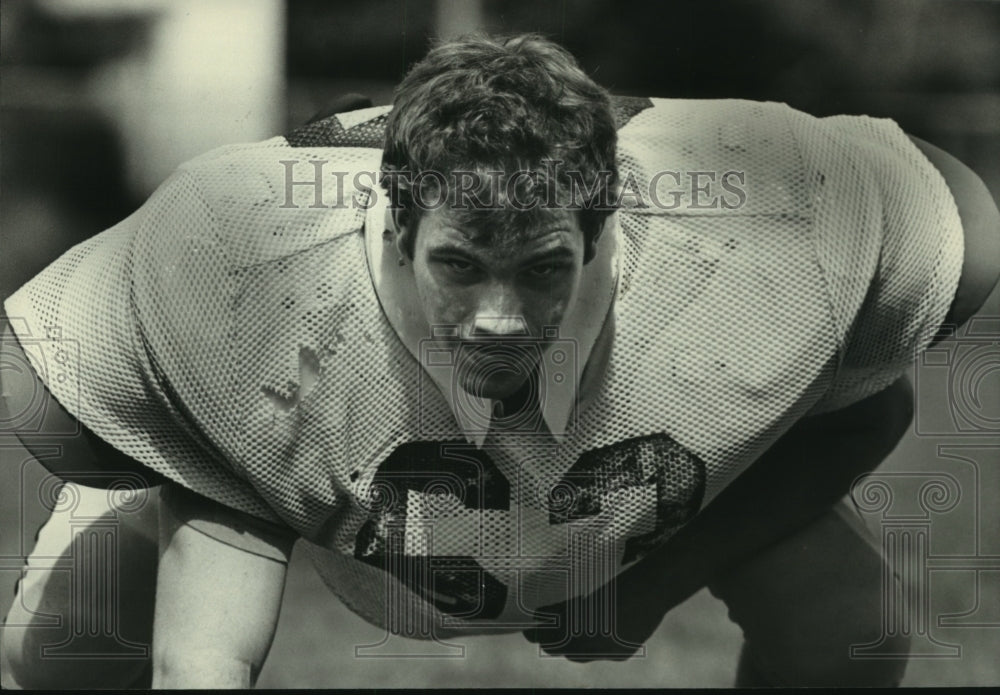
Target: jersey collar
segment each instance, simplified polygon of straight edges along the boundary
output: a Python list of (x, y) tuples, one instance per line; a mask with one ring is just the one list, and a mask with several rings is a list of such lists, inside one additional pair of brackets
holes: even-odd
[[(481, 448), (488, 434), (494, 405), (490, 399), (479, 398), (458, 389), (452, 379), (454, 366), (433, 357), (435, 341), (418, 300), (412, 266), (408, 259), (402, 266), (396, 247), (387, 195), (380, 190), (374, 190), (369, 201), (371, 205), (365, 216), (364, 235), (367, 260), (373, 284), (384, 314), (400, 339), (438, 388), (467, 439)], [(590, 394), (581, 390), (581, 379), (598, 341), (607, 348), (610, 342), (614, 324), (611, 308), (617, 287), (620, 257), (619, 250), (621, 232), (617, 213), (608, 218), (607, 226), (599, 241), (595, 258), (584, 267), (576, 299), (559, 329), (559, 339), (570, 364), (554, 355), (555, 346), (549, 349), (543, 359), (550, 372), (559, 369), (565, 373), (559, 376), (550, 373), (543, 390), (539, 389), (541, 415), (552, 436), (559, 442), (572, 430), (578, 403), (589, 399)], [(585, 391), (593, 391), (600, 382), (600, 374), (606, 365), (607, 349), (600, 349), (602, 356), (586, 369)], [(544, 368), (540, 379), (547, 375)]]

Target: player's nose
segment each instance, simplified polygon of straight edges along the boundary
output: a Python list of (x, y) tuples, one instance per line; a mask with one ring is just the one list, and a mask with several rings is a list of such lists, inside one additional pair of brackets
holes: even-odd
[(475, 338), (485, 338), (524, 336), (530, 335), (524, 316), (507, 314), (491, 315), (478, 314), (472, 325), (470, 337)]
[(512, 288), (498, 282), (488, 287), (480, 294), (471, 324), (469, 337), (508, 337), (529, 335), (529, 328), (524, 315), (524, 306), (517, 292)]

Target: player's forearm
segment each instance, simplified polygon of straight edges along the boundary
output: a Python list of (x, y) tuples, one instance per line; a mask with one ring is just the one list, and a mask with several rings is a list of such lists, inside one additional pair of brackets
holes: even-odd
[(266, 658), (276, 627), (286, 570), (285, 563), (225, 544), (196, 529), (189, 509), (182, 515), (177, 495), (164, 495), (160, 516), (161, 547), (153, 637), (154, 667), (154, 687), (174, 688), (185, 687), (208, 688), (250, 687)]
[(243, 689), (252, 687), (256, 678), (256, 670), (251, 664), (232, 655), (204, 650), (193, 650), (181, 649), (154, 654), (152, 688), (157, 689), (202, 688), (209, 689), (225, 688), (230, 689)]

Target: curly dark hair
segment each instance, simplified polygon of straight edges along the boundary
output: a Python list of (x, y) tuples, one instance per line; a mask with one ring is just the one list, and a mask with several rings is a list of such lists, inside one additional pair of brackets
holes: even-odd
[[(439, 44), (408, 73), (395, 92), (394, 107), (388, 117), (380, 180), (390, 197), (392, 205), (402, 211), (407, 229), (415, 230), (423, 212), (445, 203), (471, 231), (505, 232), (504, 239), (515, 244), (519, 234), (559, 208), (575, 210), (588, 249), (611, 209), (618, 178), (615, 156), (617, 134), (608, 93), (586, 75), (569, 52), (540, 35), (528, 34), (506, 37), (475, 35)], [(404, 241), (412, 257), (414, 234)]]

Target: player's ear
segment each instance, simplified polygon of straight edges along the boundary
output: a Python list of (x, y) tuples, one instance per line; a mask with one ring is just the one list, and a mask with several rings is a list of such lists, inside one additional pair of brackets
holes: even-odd
[(584, 255), (583, 260), (584, 266), (588, 263), (596, 256), (598, 243), (605, 229), (610, 222), (611, 216), (608, 215), (592, 235), (585, 239)]
[(401, 259), (406, 258), (412, 260), (410, 250), (412, 246), (410, 235), (414, 232), (411, 224), (413, 217), (411, 213), (404, 208), (399, 206), (394, 206), (389, 209), (390, 215), (387, 215), (386, 223), (392, 226), (387, 227), (395, 234), (395, 245)]

